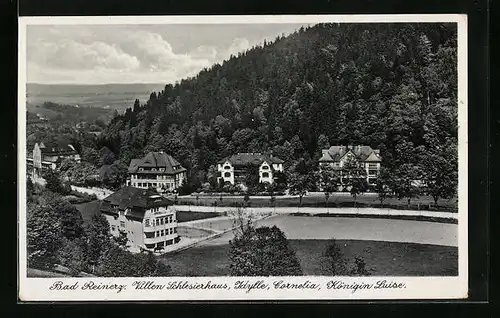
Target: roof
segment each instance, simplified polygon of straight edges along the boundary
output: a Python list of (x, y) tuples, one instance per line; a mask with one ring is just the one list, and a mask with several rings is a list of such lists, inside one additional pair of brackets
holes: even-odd
[(357, 160), (362, 161), (379, 162), (382, 160), (379, 149), (373, 149), (369, 146), (363, 145), (358, 145), (356, 146), (332, 146), (328, 149), (324, 149), (322, 152), (322, 157), (318, 160), (321, 162), (334, 162), (339, 161), (348, 151), (354, 154)]
[[(127, 172), (132, 173), (137, 172), (140, 167), (147, 168), (164, 168), (164, 171), (154, 171), (155, 174), (161, 173), (168, 174), (173, 174), (181, 172), (186, 171), (177, 160), (170, 155), (166, 153), (162, 152), (149, 152), (145, 157), (138, 159), (132, 159)], [(143, 171), (146, 173), (149, 171)]]
[(251, 165), (256, 166), (260, 166), (263, 162), (267, 162), (273, 164), (281, 164), (285, 162), (277, 157), (265, 155), (260, 153), (239, 153), (229, 157), (221, 160), (217, 163), (221, 163), (230, 162), (234, 167)]
[(39, 145), (40, 148), (42, 153), (46, 154), (47, 153), (71, 153), (75, 154), (77, 153), (73, 145), (70, 144), (69, 141), (63, 140), (58, 140), (60, 141), (52, 142), (41, 142)]
[(114, 193), (103, 199), (101, 211), (111, 213), (113, 213), (111, 206), (116, 205), (120, 210), (131, 209), (130, 216), (141, 217), (145, 209), (162, 206), (168, 206), (173, 204), (173, 202), (159, 195), (156, 191), (148, 189), (141, 189), (129, 186), (126, 186)]

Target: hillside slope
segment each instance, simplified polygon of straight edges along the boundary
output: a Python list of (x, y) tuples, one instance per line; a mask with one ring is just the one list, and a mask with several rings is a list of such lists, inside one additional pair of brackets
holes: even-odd
[(453, 169), (456, 164), (457, 116), (456, 26), (452, 24), (423, 24), (319, 24), (257, 47), (201, 72), (194, 78), (186, 79), (175, 85), (168, 85), (160, 92), (151, 94), (149, 101), (143, 106), (138, 101), (124, 114), (114, 118), (99, 141), (99, 146), (108, 146), (126, 166), (131, 159), (152, 150), (165, 150), (180, 160), (189, 171), (191, 183), (204, 182), (217, 160), (236, 152), (266, 152), (280, 157), (294, 170), (299, 162), (301, 169), (314, 169), (322, 148), (336, 144), (365, 144), (380, 149), (386, 166), (393, 168), (407, 164), (420, 165), (433, 155), (447, 160)]

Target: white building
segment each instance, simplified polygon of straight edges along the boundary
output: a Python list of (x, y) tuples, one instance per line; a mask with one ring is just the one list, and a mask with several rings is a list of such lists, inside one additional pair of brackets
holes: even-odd
[(128, 249), (133, 252), (138, 252), (142, 250), (156, 251), (160, 251), (166, 247), (177, 243), (181, 240), (177, 232), (177, 228), (176, 211), (171, 208), (173, 202), (159, 195), (153, 190), (148, 190), (131, 187), (125, 187), (105, 198), (101, 206), (101, 212), (106, 218), (110, 226), (110, 231), (113, 236), (117, 237), (122, 233), (126, 234), (128, 241)]
[(382, 158), (379, 149), (372, 149), (370, 146), (359, 145), (355, 146), (333, 146), (328, 149), (322, 149), (322, 156), (319, 161), (320, 168), (326, 165), (330, 165), (335, 169), (341, 171), (345, 164), (348, 160), (355, 159), (360, 167), (364, 169), (366, 173), (366, 180), (369, 185), (373, 185), (376, 183), (376, 179), (381, 167)]
[(68, 159), (73, 160), (78, 163), (81, 163), (81, 158), (73, 145), (66, 141), (61, 141), (57, 142), (44, 142), (36, 143), (33, 149), (32, 156), (31, 158), (27, 157), (27, 164), (28, 172), (33, 180), (40, 180), (42, 177), (44, 172), (50, 169), (54, 170), (59, 167), (63, 160)]
[(283, 172), (283, 160), (276, 157), (264, 155), (260, 153), (239, 153), (221, 160), (218, 163), (217, 169), (219, 174), (218, 179), (233, 184), (244, 184), (249, 173), (258, 173), (258, 177), (259, 183), (267, 183), (272, 184), (276, 178), (276, 172)]
[(138, 159), (132, 159), (128, 169), (129, 178), (127, 181), (127, 186), (132, 186), (137, 188), (146, 189), (153, 188), (160, 192), (172, 192), (181, 186), (186, 177), (186, 169), (182, 167), (180, 163), (171, 156), (163, 152), (149, 152), (144, 158)]

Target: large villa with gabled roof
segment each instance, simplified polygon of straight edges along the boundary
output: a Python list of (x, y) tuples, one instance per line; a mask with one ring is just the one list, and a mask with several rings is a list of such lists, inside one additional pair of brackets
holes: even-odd
[(173, 192), (180, 187), (186, 178), (186, 169), (175, 159), (170, 155), (162, 151), (158, 152), (149, 152), (145, 157), (131, 160), (128, 170), (129, 177), (127, 181), (127, 186), (130, 186), (143, 189), (153, 188), (159, 192)]
[(382, 158), (379, 149), (373, 149), (369, 146), (363, 145), (358, 145), (354, 146), (332, 146), (328, 149), (322, 149), (322, 156), (319, 160), (320, 169), (325, 166), (330, 166), (338, 170), (342, 170), (346, 162), (351, 159), (355, 159), (360, 167), (366, 170), (366, 180), (369, 185), (373, 185), (376, 183), (376, 179), (381, 167)]
[(238, 153), (223, 159), (218, 162), (217, 169), (219, 174), (218, 179), (231, 184), (244, 184), (249, 173), (258, 173), (258, 179), (259, 183), (266, 183), (271, 184), (275, 182), (277, 172), (283, 172), (283, 165), (284, 161), (277, 157), (271, 155), (267, 155), (259, 153)]

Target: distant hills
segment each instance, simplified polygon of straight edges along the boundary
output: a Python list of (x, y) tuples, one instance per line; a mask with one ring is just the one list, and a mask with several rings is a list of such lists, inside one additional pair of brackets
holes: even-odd
[(166, 85), (157, 83), (123, 84), (82, 85), (54, 84), (48, 84), (28, 83), (26, 88), (27, 90), (27, 103), (31, 105), (41, 105), (45, 102), (50, 102), (65, 105), (84, 107), (91, 107), (115, 109), (121, 112), (127, 108), (132, 106), (136, 98), (143, 102), (148, 100), (152, 92), (158, 91), (163, 89)]

